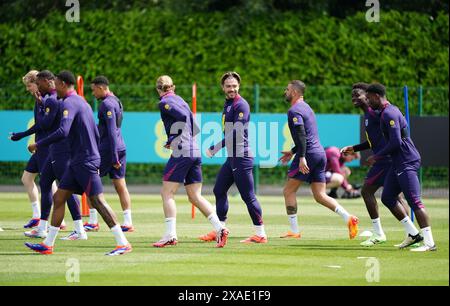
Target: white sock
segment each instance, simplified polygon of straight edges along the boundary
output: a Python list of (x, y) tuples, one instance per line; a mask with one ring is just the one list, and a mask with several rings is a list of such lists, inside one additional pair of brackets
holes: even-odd
[(129, 244), (129, 243), (124, 234), (122, 230), (120, 224), (119, 226), (118, 224), (111, 228), (111, 230), (115, 238), (117, 246), (124, 246)]
[(405, 218), (400, 221), (403, 225), (407, 234), (409, 234), (413, 236), (415, 236), (420, 233), (419, 232), (417, 228), (415, 226), (411, 220), (409, 216), (406, 216)]
[(47, 246), (53, 247), (55, 243), (56, 238), (60, 229), (58, 228), (60, 227), (49, 226), (49, 231), (47, 237), (44, 241), (43, 243)]
[(377, 219), (372, 219), (373, 228), (375, 233), (379, 236), (385, 236), (385, 234), (382, 228), (380, 218), (375, 218)]
[(41, 212), (40, 211), (40, 205), (39, 201), (35, 201), (37, 202), (33, 202), (31, 203), (32, 209), (32, 213), (33, 219), (39, 219), (40, 217)]
[(46, 220), (42, 220), (41, 218), (38, 228), (38, 232), (46, 232), (48, 228), (48, 221)]
[(220, 221), (220, 222), (224, 228), (225, 226), (226, 228), (226, 222), (224, 221)]
[(255, 225), (254, 228), (255, 226), (255, 231), (257, 236), (262, 237), (266, 237), (265, 228), (264, 230), (264, 225)]
[(218, 232), (224, 228), (224, 227), (218, 218), (217, 214), (215, 213), (211, 213), (207, 218), (213, 226), (216, 232)]
[(288, 215), (289, 223), (290, 221), (291, 232), (298, 234), (299, 233), (298, 220), (297, 214), (291, 214), (293, 215)]
[(345, 222), (348, 222), (349, 218), (350, 220), (350, 215), (342, 206), (338, 205), (337, 205), (335, 209), (335, 212), (341, 216)]
[(77, 220), (75, 221), (74, 222), (74, 228), (77, 233), (82, 234), (85, 232), (82, 220)]
[(97, 211), (96, 209), (89, 209), (89, 224), (98, 224), (98, 220)]
[(435, 246), (435, 244), (432, 233), (430, 225), (429, 227), (421, 228), (424, 239), (424, 244), (427, 246)]
[(124, 219), (124, 223), (123, 225), (127, 226), (131, 226), (132, 224), (132, 220), (131, 209), (127, 209), (129, 210), (125, 210), (123, 211)]
[(176, 237), (176, 218), (166, 218), (165, 221), (166, 227), (166, 231), (165, 236), (166, 236)]

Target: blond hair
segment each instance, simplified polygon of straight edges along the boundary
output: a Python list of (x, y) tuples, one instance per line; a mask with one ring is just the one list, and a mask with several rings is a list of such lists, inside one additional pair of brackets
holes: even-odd
[(30, 83), (36, 83), (37, 78), (37, 74), (40, 72), (36, 70), (31, 70), (24, 76), (23, 76), (22, 80), (25, 85), (29, 84)]
[(158, 77), (156, 84), (156, 88), (164, 92), (166, 92), (175, 90), (175, 86), (173, 83), (173, 81), (170, 76), (166, 75), (165, 75)]

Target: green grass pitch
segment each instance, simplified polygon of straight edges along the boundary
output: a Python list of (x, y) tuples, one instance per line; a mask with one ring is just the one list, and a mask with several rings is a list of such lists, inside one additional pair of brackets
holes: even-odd
[[(179, 242), (178, 246), (159, 249), (151, 247), (151, 243), (159, 239), (164, 231), (162, 204), (159, 195), (133, 195), (133, 216), (136, 232), (126, 234), (133, 246), (133, 253), (118, 257), (108, 257), (103, 255), (114, 247), (114, 238), (102, 221), (99, 233), (89, 233), (88, 241), (57, 241), (54, 255), (45, 256), (29, 251), (23, 244), (31, 239), (24, 237), (22, 226), (30, 218), (31, 210), (25, 194), (0, 194), (0, 225), (5, 231), (0, 233), (0, 285), (174, 285), (208, 286), (213, 285), (371, 285), (449, 285), (449, 199), (424, 199), (432, 220), (432, 229), (438, 248), (438, 252), (416, 253), (405, 250), (398, 250), (392, 246), (404, 239), (404, 229), (389, 213), (385, 207), (380, 208), (382, 223), (388, 238), (387, 243), (371, 248), (359, 247), (360, 237), (349, 241), (346, 227), (340, 217), (314, 202), (310, 197), (299, 198), (299, 219), (303, 236), (301, 240), (283, 240), (277, 237), (288, 229), (288, 225), (282, 197), (258, 197), (263, 207), (265, 225), (269, 238), (269, 243), (264, 245), (244, 245), (238, 242), (253, 233), (253, 228), (245, 206), (238, 196), (231, 197), (228, 224), (231, 233), (229, 243), (224, 249), (215, 249), (213, 243), (203, 243), (196, 238), (212, 229), (209, 223), (198, 211), (195, 220), (191, 220), (190, 213), (191, 208), (181, 190), (177, 198), (178, 213), (177, 224)], [(360, 218), (360, 230), (371, 230), (371, 223), (361, 199), (341, 200), (341, 204)], [(71, 267), (66, 264), (74, 262), (80, 263), (79, 282), (67, 282)], [(119, 220), (123, 220), (117, 196), (109, 193), (107, 200), (118, 214)], [(72, 227), (69, 213), (66, 209), (66, 221), (69, 231)], [(59, 238), (68, 232), (60, 233)]]

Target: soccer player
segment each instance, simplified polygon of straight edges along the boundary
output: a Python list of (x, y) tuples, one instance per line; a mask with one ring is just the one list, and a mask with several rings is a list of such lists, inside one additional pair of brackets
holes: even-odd
[[(41, 199), (41, 212), (40, 221), (37, 229), (25, 233), (25, 236), (32, 238), (45, 238), (47, 235), (48, 219), (52, 205), (52, 187), (56, 179), (60, 181), (64, 172), (69, 166), (70, 158), (70, 147), (66, 138), (49, 146), (49, 155), (42, 167), (40, 177)], [(61, 103), (57, 100), (57, 96), (54, 83), (55, 76), (49, 70), (43, 70), (37, 74), (37, 84), (41, 98), (44, 114), (39, 121), (39, 125), (38, 130), (44, 132), (47, 136), (59, 128), (61, 116)], [(87, 236), (83, 228), (79, 199), (73, 195), (67, 201), (70, 212), (74, 221), (75, 229), (69, 236), (62, 239), (67, 240), (86, 240)]]
[[(108, 174), (112, 182), (119, 197), (124, 216), (124, 223), (121, 227), (123, 232), (133, 232), (134, 228), (132, 223), (131, 208), (131, 199), (127, 187), (125, 178), (126, 168), (126, 147), (121, 132), (121, 128), (123, 117), (123, 106), (119, 99), (110, 91), (108, 79), (104, 76), (97, 76), (91, 83), (91, 87), (94, 97), (101, 101), (98, 112), (98, 116), (99, 122), (98, 127), (100, 135), (99, 151), (101, 157), (100, 176), (102, 177)], [(94, 208), (90, 207), (89, 220), (84, 226), (87, 231), (97, 231), (99, 228), (97, 216), (97, 212)]]
[(197, 207), (202, 213), (212, 224), (217, 237), (217, 243), (216, 247), (220, 248), (225, 246), (229, 232), (221, 223), (213, 209), (212, 205), (201, 195), (202, 183), (201, 156), (194, 137), (198, 132), (198, 128), (195, 123), (193, 115), (187, 103), (179, 96), (175, 94), (175, 86), (171, 78), (166, 75), (158, 77), (156, 84), (156, 89), (160, 97), (159, 107), (162, 119), (168, 139), (165, 148), (170, 149), (173, 151), (164, 171), (163, 182), (161, 193), (165, 218), (166, 232), (162, 239), (152, 245), (155, 247), (164, 247), (177, 244), (176, 223), (176, 206), (174, 197), (180, 185), (184, 183), (187, 195), (191, 203)]
[(326, 158), (327, 158), (326, 171), (325, 175), (326, 175), (327, 188), (331, 188), (331, 192), (327, 194), (331, 197), (336, 198), (338, 197), (337, 192), (338, 187), (341, 186), (345, 191), (341, 198), (356, 198), (360, 197), (360, 193), (350, 184), (348, 182), (348, 178), (351, 174), (351, 170), (344, 164), (354, 160), (355, 159), (359, 159), (360, 157), (359, 153), (353, 152), (354, 153), (342, 154), (339, 148), (333, 146), (325, 148)]
[[(379, 215), (377, 201), (374, 193), (384, 184), (385, 178), (392, 164), (392, 159), (387, 154), (375, 162), (371, 167), (365, 179), (361, 192), (365, 204), (373, 225), (374, 234), (365, 241), (361, 242), (361, 246), (372, 246), (386, 242), (386, 236), (382, 227)], [(365, 142), (357, 145), (345, 147), (341, 150), (343, 154), (350, 154), (369, 149), (375, 154), (384, 148), (386, 143), (380, 128), (380, 115), (369, 107), (367, 99), (366, 91), (370, 84), (360, 83), (353, 84), (352, 95), (352, 102), (354, 106), (361, 109), (364, 113), (364, 121), (366, 138)], [(399, 195), (397, 200), (397, 204), (391, 207), (390, 209), (394, 216), (404, 225), (406, 233), (414, 236), (419, 233), (403, 207), (407, 205)]]
[[(32, 218), (23, 228), (29, 229), (37, 227), (39, 225), (41, 212), (40, 213), (39, 192), (35, 182), (35, 180), (41, 169), (42, 164), (45, 162), (48, 154), (48, 149), (44, 148), (37, 154), (32, 154), (22, 175), (22, 182), (25, 187), (32, 207)], [(15, 133), (11, 133), (10, 138), (11, 140), (16, 141), (20, 140), (25, 137), (35, 134), (36, 141), (40, 140), (44, 135), (44, 132), (38, 129), (38, 124), (44, 113), (42, 101), (36, 82), (36, 77), (39, 72), (35, 70), (31, 70), (22, 79), (27, 91), (35, 98), (34, 113), (34, 125), (24, 132)]]
[(115, 236), (117, 247), (112, 251), (106, 254), (112, 256), (124, 254), (133, 251), (131, 246), (124, 235), (113, 211), (106, 202), (103, 193), (103, 188), (99, 174), (100, 156), (98, 149), (99, 134), (93, 117), (92, 110), (83, 98), (77, 95), (74, 89), (75, 77), (70, 71), (62, 71), (57, 75), (55, 83), (58, 96), (63, 99), (60, 127), (50, 135), (28, 146), (30, 152), (39, 151), (41, 148), (57, 142), (67, 137), (71, 150), (70, 166), (65, 171), (57, 191), (54, 196), (54, 206), (51, 224), (47, 238), (41, 244), (24, 244), (29, 248), (42, 254), (52, 254), (59, 227), (63, 219), (65, 207), (64, 203), (75, 193), (79, 194), (86, 193), (94, 207), (100, 214)]
[(422, 240), (424, 241), (424, 245), (420, 247), (411, 249), (411, 251), (421, 252), (437, 250), (433, 237), (430, 224), (430, 219), (421, 200), (421, 189), (417, 173), (420, 167), (421, 161), (420, 155), (410, 137), (406, 120), (398, 108), (389, 103), (386, 98), (386, 90), (383, 85), (376, 83), (369, 86), (367, 90), (367, 97), (371, 108), (381, 113), (380, 118), (380, 127), (386, 141), (386, 145), (379, 151), (368, 158), (369, 164), (373, 165), (377, 161), (384, 158), (389, 154), (392, 159), (392, 165), (386, 175), (381, 201), (389, 208), (395, 206), (399, 207), (397, 200), (399, 193), (403, 193), (409, 205), (413, 210), (416, 216), (423, 235), (423, 239), (418, 233), (414, 235), (410, 233), (406, 239), (398, 246), (402, 248), (409, 246)]
[(302, 81), (294, 80), (290, 82), (285, 90), (285, 99), (291, 106), (288, 112), (288, 123), (291, 135), (296, 146), (290, 151), (283, 151), (280, 160), (285, 165), (295, 156), (288, 172), (288, 179), (284, 188), (284, 193), (286, 209), (290, 225), (290, 230), (280, 238), (300, 238), (301, 236), (298, 225), (296, 192), (303, 182), (309, 182), (315, 201), (341, 216), (347, 225), (350, 239), (355, 238), (358, 232), (358, 218), (348, 213), (337, 201), (326, 194), (326, 180), (325, 175), (326, 157), (324, 149), (320, 143), (315, 114), (309, 105), (305, 102), (303, 98), (306, 86)]
[[(225, 138), (217, 144), (209, 148), (207, 154), (210, 158), (224, 147), (226, 147), (228, 155), (226, 162), (219, 171), (213, 191), (216, 199), (216, 208), (217, 214), (221, 222), (225, 224), (229, 207), (227, 193), (231, 186), (235, 183), (238, 189), (242, 199), (245, 203), (255, 228), (255, 235), (241, 241), (243, 243), (267, 243), (267, 236), (265, 232), (262, 216), (262, 210), (254, 192), (253, 167), (253, 157), (249, 147), (248, 134), (248, 125), (250, 121), (250, 107), (246, 100), (239, 95), (239, 90), (241, 78), (237, 72), (226, 72), (221, 79), (221, 85), (226, 97), (222, 118), (223, 127)], [(211, 232), (199, 238), (204, 241), (210, 241), (214, 240), (214, 232)]]

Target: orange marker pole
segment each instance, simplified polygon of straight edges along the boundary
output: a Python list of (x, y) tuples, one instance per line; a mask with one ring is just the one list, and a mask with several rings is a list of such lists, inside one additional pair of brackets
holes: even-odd
[[(88, 217), (89, 215), (89, 208), (87, 202), (87, 197), (85, 193), (83, 193), (82, 198), (81, 213), (82, 217)], [(82, 76), (78, 76), (77, 79), (77, 91), (78, 95), (84, 98), (84, 82)]]
[[(192, 110), (194, 117), (195, 118), (197, 110), (197, 87), (195, 82), (192, 87)], [(193, 220), (195, 217), (195, 207), (192, 203), (191, 212), (191, 216)], [(195, 142), (195, 139), (194, 140)]]

